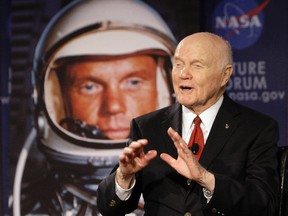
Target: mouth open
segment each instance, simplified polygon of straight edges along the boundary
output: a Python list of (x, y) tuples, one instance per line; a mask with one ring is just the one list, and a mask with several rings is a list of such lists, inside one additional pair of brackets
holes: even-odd
[(180, 90), (183, 91), (191, 91), (193, 88), (189, 86), (180, 86)]

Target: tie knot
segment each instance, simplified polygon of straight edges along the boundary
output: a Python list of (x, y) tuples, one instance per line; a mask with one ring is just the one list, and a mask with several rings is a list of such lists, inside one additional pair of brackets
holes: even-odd
[(200, 117), (198, 116), (196, 116), (193, 121), (195, 125), (200, 125), (201, 121)]

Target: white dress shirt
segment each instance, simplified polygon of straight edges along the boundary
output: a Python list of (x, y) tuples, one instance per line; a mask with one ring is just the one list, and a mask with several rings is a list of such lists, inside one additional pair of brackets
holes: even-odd
[[(202, 130), (204, 138), (204, 144), (205, 144), (211, 129), (216, 116), (223, 101), (223, 95), (216, 103), (204, 111), (199, 115), (201, 122), (200, 126)], [(182, 137), (187, 144), (188, 144), (192, 131), (194, 127), (193, 121), (194, 119), (197, 115), (190, 110), (184, 106), (182, 106)]]

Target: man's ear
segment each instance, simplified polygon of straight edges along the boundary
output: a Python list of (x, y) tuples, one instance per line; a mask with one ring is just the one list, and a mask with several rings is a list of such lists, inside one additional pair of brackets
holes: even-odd
[(233, 65), (229, 64), (228, 65), (227, 64), (223, 70), (223, 73), (222, 86), (225, 86), (229, 80), (233, 72)]

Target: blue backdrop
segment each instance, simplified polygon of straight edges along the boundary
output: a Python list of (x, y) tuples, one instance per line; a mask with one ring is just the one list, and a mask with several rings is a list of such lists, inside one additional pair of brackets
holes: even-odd
[(287, 111), (288, 69), (287, 39), (288, 37), (288, 14), (287, 16), (288, 2), (285, 0), (274, 1), (268, 0), (218, 0), (216, 1), (202, 1), (203, 14), (201, 12), (201, 20), (203, 30), (214, 32), (228, 40), (230, 42), (234, 52), (234, 74), (228, 86), (229, 94), (232, 98), (241, 103), (256, 109), (273, 117), (278, 121), (280, 129), (280, 140), (278, 146), (288, 146), (287, 129), (287, 124), (288, 120)]

